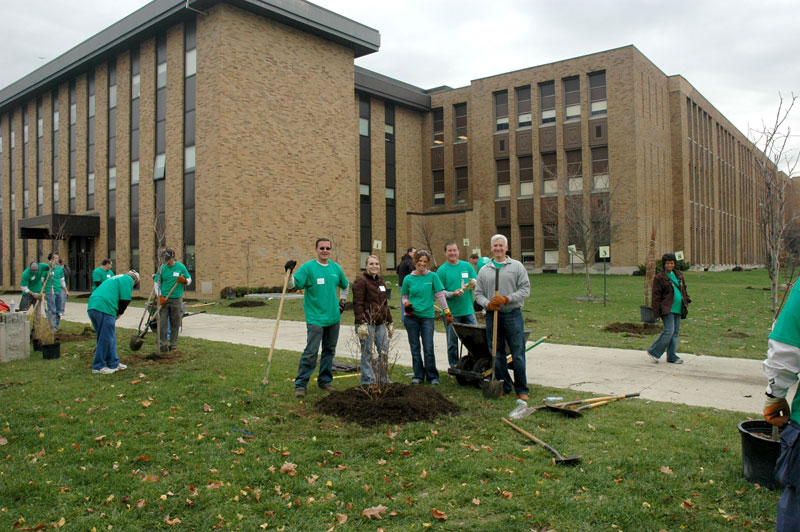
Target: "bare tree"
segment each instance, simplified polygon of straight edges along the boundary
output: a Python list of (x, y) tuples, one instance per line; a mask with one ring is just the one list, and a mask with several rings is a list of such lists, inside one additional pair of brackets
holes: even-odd
[[(397, 346), (399, 340), (397, 336), (393, 336), (393, 338), (388, 338), (385, 347), (385, 352), (380, 355), (377, 351), (377, 347), (373, 341), (368, 347), (370, 351), (370, 359), (369, 363), (372, 373), (375, 378), (375, 384), (367, 387), (362, 385), (361, 389), (372, 399), (378, 399), (385, 394), (391, 385), (391, 382), (381, 380), (382, 376), (390, 376), (399, 357), (399, 350)], [(347, 335), (347, 347), (350, 352), (352, 357), (360, 361), (361, 357), (361, 341), (356, 332), (356, 328), (352, 328), (352, 334)], [(369, 323), (373, 321), (371, 311), (367, 311), (367, 319)], [(369, 341), (369, 336), (368, 338), (363, 341)]]
[(768, 124), (763, 122), (759, 129), (750, 128), (750, 135), (753, 142), (758, 149), (755, 153), (755, 168), (758, 191), (758, 222), (764, 243), (767, 268), (770, 280), (771, 296), (771, 308), (774, 320), (779, 312), (778, 297), (780, 286), (781, 263), (787, 243), (786, 237), (789, 229), (793, 223), (800, 215), (787, 212), (786, 205), (791, 178), (795, 177), (800, 153), (789, 148), (791, 129), (787, 123), (797, 98), (793, 93), (787, 102), (779, 93), (779, 102), (777, 112), (772, 123)]
[(432, 268), (433, 269), (437, 268), (437, 263), (433, 249), (433, 242), (435, 237), (436, 229), (431, 218), (426, 216), (417, 216), (414, 223), (416, 231), (420, 234), (427, 250), (431, 253), (432, 261), (433, 261)]

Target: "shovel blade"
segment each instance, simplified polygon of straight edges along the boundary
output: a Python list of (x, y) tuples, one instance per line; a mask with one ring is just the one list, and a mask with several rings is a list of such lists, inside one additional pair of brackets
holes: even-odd
[(559, 465), (577, 465), (581, 459), (581, 455), (572, 455), (567, 457), (563, 457), (560, 459), (554, 457), (554, 462)]
[(129, 342), (129, 346), (132, 351), (137, 351), (142, 347), (143, 343), (143, 338), (138, 334), (132, 336)]
[(498, 380), (492, 380), (488, 381), (483, 381), (482, 386), (482, 392), (484, 397), (491, 399), (496, 399), (500, 397), (502, 392), (502, 388), (503, 382)]
[(582, 417), (582, 413), (576, 410), (572, 410), (568, 408), (564, 408), (553, 405), (549, 403), (544, 404), (547, 408), (549, 410), (555, 411), (572, 418)]

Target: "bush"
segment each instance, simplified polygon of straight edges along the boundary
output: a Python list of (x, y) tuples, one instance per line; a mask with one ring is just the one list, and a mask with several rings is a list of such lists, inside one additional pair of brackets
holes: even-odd
[(236, 298), (241, 298), (248, 294), (259, 293), (281, 293), (283, 289), (283, 285), (279, 285), (275, 286), (241, 287), (226, 287), (221, 290), (220, 295), (220, 299), (226, 299), (229, 288), (233, 291)]

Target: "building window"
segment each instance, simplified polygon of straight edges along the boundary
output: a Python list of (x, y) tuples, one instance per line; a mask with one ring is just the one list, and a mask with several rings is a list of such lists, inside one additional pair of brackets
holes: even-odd
[(510, 197), (511, 186), (510, 183), (510, 163), (509, 159), (496, 160), (496, 177), (497, 189), (496, 198), (506, 198)]
[(75, 80), (69, 82), (69, 168), (69, 213), (75, 213), (76, 205), (76, 146), (77, 142), (76, 135), (77, 110), (76, 97), (76, 89)]
[(153, 175), (154, 180), (164, 179), (165, 175), (166, 155), (166, 97), (167, 91), (166, 86), (167, 80), (166, 76), (167, 70), (167, 46), (165, 33), (156, 36), (156, 51), (157, 65), (156, 88), (156, 100), (155, 156)]
[[(359, 144), (360, 156), (360, 250), (363, 260), (372, 252), (372, 221), (371, 198), (371, 146), (369, 125), (371, 117), (371, 106), (370, 97), (362, 94), (359, 98), (359, 116), (362, 130)], [(366, 121), (366, 136), (363, 130)]]
[(454, 105), (455, 142), (468, 140), (467, 103), (461, 103)]
[(139, 262), (139, 198), (140, 164), (139, 158), (140, 144), (139, 134), (140, 112), (140, 51), (137, 47), (131, 51), (131, 61), (130, 65), (131, 73), (130, 133), (130, 177), (129, 200), (129, 235), (131, 268), (138, 270)]
[(95, 177), (95, 104), (96, 99), (95, 94), (95, 75), (93, 70), (88, 73), (88, 106), (87, 129), (87, 171), (86, 194), (87, 199), (86, 208), (88, 212), (94, 209)]
[(43, 103), (41, 98), (37, 98), (36, 114), (37, 124), (37, 215), (43, 215), (43, 202), (43, 137), (44, 133), (43, 128)]
[(535, 241), (534, 225), (519, 225), (520, 235), (520, 252), (521, 262), (526, 263), (533, 263), (535, 259), (534, 249)]
[(445, 195), (444, 174), (444, 170), (433, 170), (433, 204), (436, 206), (445, 204)]
[(565, 115), (565, 120), (580, 118), (580, 81), (578, 76), (563, 79)]
[(558, 192), (557, 187), (557, 157), (555, 153), (550, 153), (546, 154), (541, 154), (542, 162), (542, 194), (554, 194)]
[(606, 87), (606, 75), (605, 71), (588, 74), (589, 86), (589, 97), (592, 116), (601, 116), (607, 114)]
[(542, 224), (544, 251), (544, 264), (558, 264), (558, 222), (549, 222), (551, 223)]
[(531, 87), (529, 86), (520, 87), (516, 88), (517, 123), (517, 127), (521, 128), (532, 126), (531, 107)]
[(533, 179), (533, 157), (531, 156), (518, 157), (519, 177), (519, 196), (532, 196), (534, 192)]
[(541, 124), (553, 123), (556, 119), (555, 98), (555, 85), (553, 81), (539, 84), (540, 105), (541, 119)]
[(593, 182), (592, 187), (594, 191), (603, 191), (609, 189), (609, 177), (608, 154), (608, 146), (600, 147), (592, 148), (592, 174)]
[(432, 110), (433, 120), (432, 124), (433, 132), (433, 143), (438, 145), (444, 143), (444, 123), (443, 108), (439, 107)]
[(395, 106), (387, 101), (384, 106), (385, 142), (385, 185), (386, 233), (384, 251), (386, 255), (385, 269), (395, 269), (396, 245), (396, 229), (397, 225), (396, 216), (395, 191), (396, 180), (395, 159)]
[(495, 131), (507, 131), (509, 128), (508, 105), (508, 91), (495, 92), (494, 95), (495, 122), (496, 124)]
[(463, 204), (468, 202), (469, 185), (468, 172), (468, 167), (457, 167), (455, 170), (455, 183), (456, 187), (455, 194), (457, 204)]
[(58, 192), (59, 170), (59, 106), (58, 91), (52, 92), (52, 135), (51, 150), (52, 170), (52, 186), (53, 190), (52, 201), (52, 213), (58, 213)]
[(183, 229), (184, 263), (194, 281), (186, 289), (194, 291), (199, 284), (197, 280), (195, 246), (195, 172), (196, 160), (195, 129), (196, 79), (197, 65), (196, 42), (196, 19), (186, 20), (184, 27), (184, 134), (183, 198)]
[(571, 193), (581, 192), (583, 188), (582, 171), (582, 150), (571, 150), (566, 152), (567, 173), (568, 185), (568, 191)]

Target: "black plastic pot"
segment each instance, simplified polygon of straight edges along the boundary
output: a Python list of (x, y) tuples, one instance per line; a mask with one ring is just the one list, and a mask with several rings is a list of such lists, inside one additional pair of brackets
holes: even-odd
[(747, 420), (739, 423), (738, 428), (741, 435), (742, 448), (743, 475), (750, 483), (757, 483), (769, 489), (780, 489), (784, 487), (774, 479), (774, 469), (781, 450), (780, 441), (771, 439), (772, 426), (766, 420)]
[(56, 359), (60, 357), (60, 343), (56, 343), (52, 344), (41, 344), (41, 351), (44, 359)]
[(658, 320), (652, 308), (648, 306), (644, 306), (640, 306), (641, 321), (644, 323), (654, 323)]
[(35, 339), (32, 339), (32, 344), (34, 351), (41, 351), (41, 342), (37, 339), (33, 338)]

